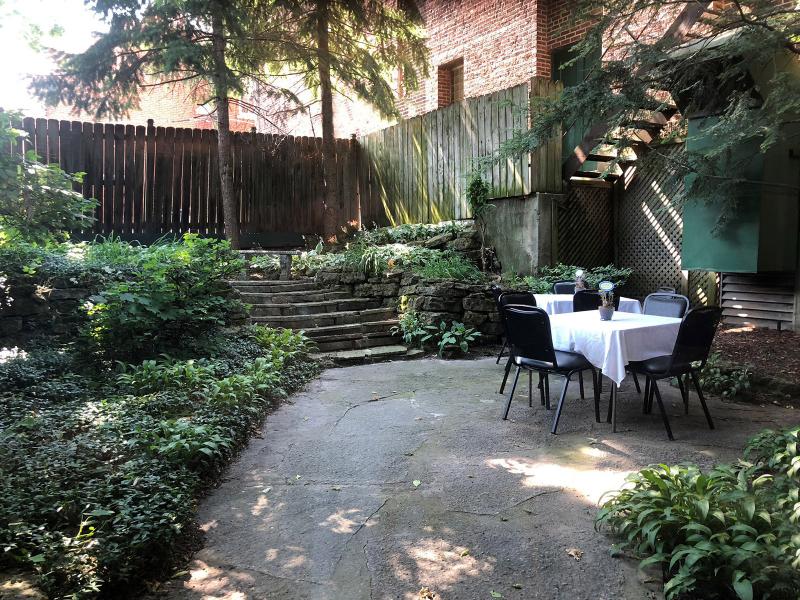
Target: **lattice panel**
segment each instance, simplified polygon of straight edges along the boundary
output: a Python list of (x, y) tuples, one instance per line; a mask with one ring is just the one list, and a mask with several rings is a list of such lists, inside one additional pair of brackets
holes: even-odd
[(613, 232), (613, 214), (611, 202), (611, 188), (602, 187), (571, 185), (564, 201), (559, 203), (557, 217), (558, 245), (557, 257), (561, 263), (577, 265), (588, 268), (606, 265), (613, 262), (614, 249)]
[[(676, 180), (674, 171), (668, 167), (655, 168), (639, 172), (626, 190), (618, 207), (617, 265), (633, 268), (634, 273), (624, 288), (627, 296), (642, 297), (662, 286), (674, 287), (678, 290), (686, 289), (681, 270), (681, 251), (683, 224), (680, 212), (673, 203), (684, 191), (682, 182)], [(682, 152), (682, 145), (676, 145), (666, 151), (674, 155)]]

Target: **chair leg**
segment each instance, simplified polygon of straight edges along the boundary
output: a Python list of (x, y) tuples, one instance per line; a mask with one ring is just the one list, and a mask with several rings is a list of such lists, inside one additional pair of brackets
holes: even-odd
[(550, 374), (546, 372), (544, 375), (545, 399), (546, 410), (551, 410), (550, 399), (549, 376)]
[(503, 394), (512, 365), (512, 358), (510, 355), (505, 368), (505, 371), (502, 383), (500, 389), (498, 393)]
[(539, 387), (538, 385), (540, 395), (541, 405), (545, 407), (545, 393), (544, 378), (543, 374), (539, 371)]
[(505, 352), (507, 345), (507, 340), (504, 339), (502, 348), (501, 349), (496, 361), (496, 364), (499, 364), (500, 360), (502, 357), (504, 352)]
[(678, 375), (677, 380), (680, 391), (684, 405), (684, 411), (687, 416), (689, 413), (689, 401), (686, 386), (683, 380), (683, 375)]
[(579, 385), (580, 397), (582, 400), (585, 399), (584, 390), (583, 372), (581, 371), (578, 373), (579, 377)]
[(651, 377), (647, 376), (645, 382), (644, 396), (642, 403), (642, 414), (648, 414), (648, 403), (650, 396), (650, 378)]
[[(612, 395), (610, 396), (607, 414), (607, 423), (612, 423), (612, 413), (614, 408), (613, 403), (614, 405), (613, 389), (614, 391), (613, 384), (611, 389)], [(599, 372), (598, 376), (599, 382), (598, 388), (602, 393), (602, 372)]]
[(638, 380), (637, 374), (634, 372), (632, 372), (633, 381), (634, 381), (635, 388), (638, 394), (641, 394), (641, 389), (640, 384)]
[(507, 420), (511, 404), (515, 391), (518, 381), (521, 370), (521, 367), (517, 367), (517, 369), (514, 381), (512, 387), (507, 403), (503, 417), (503, 420)]
[(600, 372), (599, 375), (598, 385), (599, 391), (602, 395), (603, 380), (602, 378), (603, 378), (602, 372)]
[(529, 398), (529, 407), (533, 407), (532, 400), (532, 371), (530, 370), (528, 371), (529, 375), (529, 388), (528, 392)]
[(600, 396), (597, 384), (597, 379), (598, 373), (592, 368), (593, 392), (595, 408), (595, 412), (596, 422), (599, 423), (601, 422), (600, 415)]
[(565, 377), (565, 379), (560, 398), (554, 419), (553, 425), (551, 431), (552, 434), (556, 434), (557, 429), (563, 407), (566, 395), (567, 390), (571, 377), (573, 373), (568, 373)]
[(674, 439), (666, 412), (663, 403), (662, 398), (655, 379), (653, 379), (651, 383), (662, 417), (667, 434), (670, 440), (674, 440)]
[(700, 402), (708, 423), (710, 429), (714, 430), (714, 425), (703, 394), (701, 388), (697, 374), (695, 371), (691, 371), (690, 374), (692, 380), (699, 397)]

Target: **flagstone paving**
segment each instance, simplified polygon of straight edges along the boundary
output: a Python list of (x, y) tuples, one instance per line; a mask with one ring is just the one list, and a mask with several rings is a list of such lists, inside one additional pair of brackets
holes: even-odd
[[(425, 587), (438, 599), (638, 599), (661, 596), (651, 574), (639, 573), (633, 560), (611, 556), (611, 538), (593, 528), (597, 502), (604, 492), (619, 487), (628, 473), (650, 463), (692, 461), (705, 467), (736, 457), (750, 435), (764, 428), (785, 426), (800, 421), (800, 411), (710, 400), (718, 429), (709, 432), (694, 394), (688, 417), (675, 390), (665, 390), (676, 442), (667, 441), (658, 412), (645, 416), (631, 383), (623, 384), (617, 434), (605, 423), (594, 423), (592, 402), (570, 394), (557, 437), (548, 433), (552, 416), (534, 397), (534, 408), (527, 406), (527, 384), (517, 393), (508, 422), (500, 418), (505, 397), (496, 393), (503, 369), (489, 359), (456, 361), (424, 360), (331, 369), (268, 417), (263, 430), (227, 473), (222, 485), (201, 504), (198, 520), (206, 534), (204, 547), (195, 555), (186, 575), (169, 583), (160, 594), (177, 600), (334, 599), (423, 599)], [(554, 379), (551, 392), (555, 397), (560, 386)]]

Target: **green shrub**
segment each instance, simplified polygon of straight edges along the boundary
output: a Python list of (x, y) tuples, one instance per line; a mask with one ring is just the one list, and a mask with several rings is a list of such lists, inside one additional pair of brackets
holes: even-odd
[[(558, 281), (570, 281), (575, 279), (575, 271), (582, 267), (560, 263), (554, 266), (546, 266), (539, 269), (534, 276), (521, 277), (512, 273), (503, 274), (501, 281), (506, 288), (513, 289), (526, 289), (536, 293), (551, 293), (553, 284)], [(605, 280), (613, 282), (617, 288), (623, 287), (633, 271), (628, 268), (622, 268), (610, 265), (588, 269), (584, 269), (584, 277), (589, 288), (596, 289), (600, 282)]]
[(457, 322), (448, 323), (443, 320), (438, 326), (430, 325), (426, 327), (427, 334), (421, 340), (423, 344), (429, 341), (433, 341), (437, 347), (438, 355), (441, 359), (446, 349), (457, 349), (466, 354), (469, 350), (470, 344), (475, 341), (480, 337), (480, 333), (473, 328), (467, 328), (463, 323)]
[(422, 339), (429, 335), (425, 323), (416, 311), (410, 310), (406, 310), (400, 315), (398, 325), (392, 327), (390, 331), (394, 335), (401, 335), (404, 343), (409, 346), (414, 346), (423, 347)]
[(11, 122), (20, 120), (20, 115), (0, 111), (0, 147), (4, 149), (0, 154), (0, 237), (37, 242), (44, 242), (63, 237), (70, 231), (90, 228), (93, 221), (93, 212), (97, 204), (96, 200), (84, 198), (80, 192), (74, 191), (73, 186), (81, 181), (82, 174), (68, 174), (56, 164), (43, 164), (33, 150), (22, 155), (7, 151), (11, 147), (18, 146), (28, 134), (13, 127)]
[(252, 258), (248, 261), (248, 266), (251, 271), (266, 279), (278, 279), (281, 270), (280, 261), (277, 255), (260, 255)]
[(485, 281), (485, 275), (479, 270), (477, 266), (462, 255), (445, 251), (426, 259), (416, 260), (412, 263), (412, 271), (421, 277), (428, 279), (445, 279), (473, 283)]
[(705, 474), (696, 466), (651, 466), (630, 476), (628, 488), (613, 493), (603, 504), (598, 516), (598, 523), (608, 525), (613, 533), (623, 539), (621, 545), (642, 560), (641, 566), (654, 565), (661, 568), (665, 582), (664, 591), (668, 599), (690, 596), (712, 599), (795, 598), (800, 585), (800, 538), (797, 528), (800, 517), (800, 428), (779, 432), (765, 432), (752, 439), (745, 451), (746, 460), (732, 465), (720, 465)]
[(117, 378), (117, 382), (121, 388), (137, 395), (148, 394), (166, 390), (181, 390), (188, 393), (204, 388), (215, 378), (215, 369), (212, 363), (202, 360), (175, 361), (167, 357), (165, 361), (146, 360), (136, 367), (120, 363), (121, 372)]
[(711, 393), (717, 394), (725, 398), (730, 399), (742, 393), (750, 390), (752, 375), (747, 367), (739, 368), (724, 367), (719, 354), (715, 352), (711, 354), (699, 377), (702, 388)]
[(242, 305), (230, 295), (230, 288), (226, 281), (242, 269), (242, 261), (226, 242), (186, 234), (180, 243), (160, 244), (149, 247), (139, 264), (136, 277), (115, 283), (91, 298), (92, 303), (88, 310), (90, 320), (84, 335), (85, 339), (101, 357), (109, 359), (135, 360), (174, 350), (186, 335), (202, 336), (229, 323), (232, 315), (242, 310)]
[(392, 227), (376, 228), (362, 231), (357, 234), (357, 238), (369, 245), (380, 245), (423, 241), (445, 233), (451, 233), (455, 235), (459, 235), (467, 231), (471, 224), (452, 221), (436, 224), (404, 224)]
[[(303, 335), (264, 329), (245, 328), (235, 333), (220, 333), (210, 346), (213, 360), (203, 355), (184, 361), (165, 359), (122, 368), (117, 378), (108, 378), (106, 372), (74, 373), (75, 358), (62, 352), (28, 354), (0, 365), (0, 374), (14, 386), (0, 385), (0, 546), (0, 568), (11, 566), (33, 571), (43, 591), (51, 598), (125, 597), (137, 592), (144, 582), (171, 573), (192, 523), (196, 501), (261, 420), (272, 401), (305, 383), (318, 369), (303, 354)], [(41, 394), (43, 384), (80, 385), (80, 394)]]

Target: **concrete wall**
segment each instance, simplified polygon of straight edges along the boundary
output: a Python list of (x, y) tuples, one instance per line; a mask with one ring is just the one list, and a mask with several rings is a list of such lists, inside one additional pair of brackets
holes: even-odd
[(531, 196), (500, 199), (493, 201), (494, 206), (487, 219), (487, 246), (494, 247), (503, 272), (512, 272), (520, 274), (532, 274), (538, 267), (553, 263), (553, 243), (555, 235), (556, 204), (564, 195), (539, 193)]

